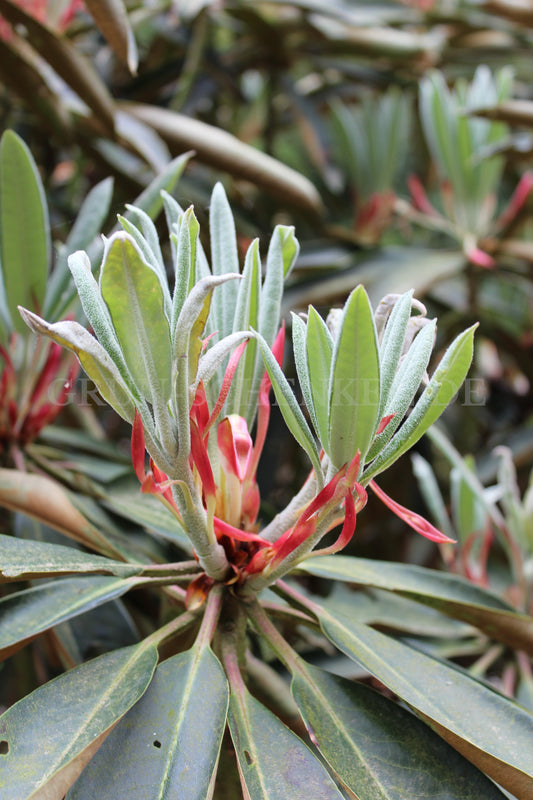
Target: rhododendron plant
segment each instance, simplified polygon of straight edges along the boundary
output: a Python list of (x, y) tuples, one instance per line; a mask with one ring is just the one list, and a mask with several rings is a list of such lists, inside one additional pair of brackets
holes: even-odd
[[(292, 346), (303, 404), (284, 372), (286, 321), (279, 321), (283, 287), (300, 250), (292, 228), (277, 225), (263, 262), (257, 240), (250, 244), (241, 269), (232, 214), (222, 185), (215, 186), (210, 205), (210, 263), (203, 249), (193, 208), (184, 211), (170, 194), (163, 194), (172, 258), (172, 286), (155, 225), (137, 206), (104, 243), (102, 261), (95, 267), (86, 252), (76, 251), (67, 259), (89, 327), (71, 319), (49, 322), (35, 309), (19, 308), (30, 329), (73, 351), (104, 398), (131, 427), (131, 454), (140, 500), (161, 509), (166, 523), (154, 531), (169, 548), (156, 550), (147, 564), (147, 545), (109, 532), (99, 516), (76, 527), (76, 538), (99, 556), (43, 542), (0, 541), (5, 576), (66, 577), (13, 593), (0, 602), (27, 607), (48, 593), (32, 628), (24, 628), (24, 639), (135, 589), (146, 599), (154, 630), (130, 645), (79, 664), (17, 703), (0, 718), (0, 754), (14, 777), (7, 782), (11, 796), (28, 797), (56, 788), (70, 800), (120, 796), (199, 798), (227, 797), (227, 774), (239, 775), (243, 797), (255, 799), (414, 798), (410, 775), (420, 773), (424, 796), (503, 797), (480, 769), (511, 789), (524, 764), (511, 743), (526, 730), (530, 717), (506, 699), (442, 661), (371, 627), (368, 619), (312, 592), (311, 576), (383, 588), (467, 621), (473, 613), (480, 629), (507, 636), (498, 615), (508, 614), (480, 589), (474, 604), (469, 583), (431, 570), (393, 575), (378, 563), (339, 554), (359, 530), (369, 490), (410, 527), (435, 543), (453, 541), (386, 494), (375, 480), (419, 440), (455, 396), (471, 363), (474, 328), (461, 332), (430, 369), (437, 324), (410, 292), (385, 297), (374, 311), (363, 285), (355, 287), (344, 304), (323, 318), (313, 306), (291, 318)], [(308, 460), (308, 475), (287, 506), (269, 514), (261, 499), (261, 474), (273, 400)], [(304, 660), (301, 654), (310, 640), (357, 662), (403, 701), (403, 705)], [(50, 772), (24, 754), (28, 726), (40, 707), (46, 709), (48, 747), (55, 766)], [(493, 741), (480, 723), (488, 703), (507, 733)], [(19, 646), (21, 634), (14, 621), (0, 636), (0, 651)], [(510, 636), (527, 648), (526, 623), (516, 614)], [(464, 697), (469, 699), (467, 719), (449, 712)], [(33, 491), (53, 490), (45, 477), (33, 476)], [(284, 668), (291, 675), (291, 695), (278, 669)], [(63, 514), (58, 528), (74, 536)], [(471, 754), (482, 746), (483, 762)], [(236, 760), (227, 755), (230, 738)]]

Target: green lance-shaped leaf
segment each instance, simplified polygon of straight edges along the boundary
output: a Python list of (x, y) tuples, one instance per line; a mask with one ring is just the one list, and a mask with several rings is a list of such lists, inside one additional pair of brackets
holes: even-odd
[(400, 425), (414, 398), (424, 376), (433, 350), (436, 323), (433, 319), (417, 334), (409, 350), (404, 357), (389, 388), (389, 397), (382, 411), (379, 415), (380, 418), (393, 414), (394, 416), (382, 432), (376, 436), (368, 453), (368, 461), (374, 458), (384, 447), (394, 434)]
[(464, 673), (406, 645), (338, 613), (334, 615), (317, 606), (315, 610), (325, 634), (340, 650), (363, 666), (423, 717), (444, 739), (503, 787), (523, 800), (531, 796), (533, 789), (533, 716), (512, 701)]
[(122, 418), (129, 422), (133, 421), (135, 409), (135, 399), (122, 377), (117, 367), (102, 345), (78, 323), (66, 321), (50, 324), (28, 310), (19, 308), (21, 316), (28, 326), (36, 332), (47, 336), (75, 353), (88, 376), (94, 382), (103, 398), (112, 406)]
[(107, 305), (120, 346), (129, 369), (145, 398), (155, 401), (168, 400), (171, 391), (170, 378), (171, 357), (169, 323), (164, 312), (164, 297), (159, 276), (144, 260), (133, 240), (126, 234), (114, 234), (107, 244), (100, 276), (101, 293)]
[[(255, 239), (247, 250), (243, 272), (243, 277), (239, 284), (233, 327), (234, 331), (245, 331), (257, 328), (259, 323), (259, 310), (261, 285), (261, 265), (259, 249), (259, 240)], [(254, 394), (254, 375), (262, 363), (257, 356), (257, 342), (252, 339), (248, 344), (246, 349), (240, 360), (233, 378), (226, 404), (226, 414), (234, 413), (246, 418), (249, 428), (251, 429), (256, 411), (257, 403)]]
[[(219, 276), (229, 273), (239, 273), (239, 263), (234, 218), (225, 191), (221, 183), (217, 183), (211, 196), (210, 213), (210, 225), (211, 259), (213, 275)], [(215, 296), (212, 311), (214, 324), (219, 331), (221, 338), (233, 332), (233, 323), (236, 300), (235, 287), (228, 284), (221, 288)]]
[(533, 620), (530, 616), (516, 612), (512, 606), (487, 590), (473, 584), (460, 576), (408, 564), (402, 564), (339, 555), (334, 557), (317, 557), (300, 564), (299, 569), (307, 573), (327, 578), (385, 590), (434, 608), (454, 618), (461, 620), (477, 627), (488, 635), (502, 641), (510, 646), (533, 654)]
[(136, 385), (127, 365), (113, 326), (108, 308), (103, 299), (97, 282), (91, 270), (91, 265), (87, 254), (83, 251), (77, 251), (68, 257), (68, 265), (76, 286), (83, 310), (99, 342), (104, 348), (115, 365), (128, 388), (136, 398), (140, 398), (140, 390)]
[(117, 218), (125, 232), (129, 234), (137, 246), (145, 262), (152, 268), (159, 278), (163, 294), (166, 317), (170, 319), (171, 309), (171, 300), (167, 277), (158, 238), (157, 231), (153, 222), (145, 213), (128, 203), (127, 207), (129, 214), (135, 221), (118, 214)]
[(116, 727), (68, 794), (68, 800), (86, 800), (90, 797), (142, 800), (162, 800), (173, 797), (183, 800), (202, 800), (210, 796), (210, 788), (217, 762), (225, 726), (229, 693), (223, 669), (209, 647), (190, 650), (172, 657), (159, 666), (147, 691)]
[(380, 372), (378, 346), (371, 305), (363, 286), (359, 286), (352, 292), (345, 305), (340, 329), (337, 335), (334, 349), (330, 381), (330, 409), (329, 442), (322, 442), (334, 466), (338, 468), (351, 461), (357, 451), (361, 452), (362, 463), (371, 443), (378, 423), (380, 383)]
[(417, 442), (421, 437), (440, 416), (461, 387), (470, 366), (473, 354), (473, 340), (476, 324), (458, 335), (445, 353), (427, 386), (407, 419), (399, 430), (369, 466), (363, 477), (365, 483), (388, 467)]
[(265, 278), (261, 293), (259, 331), (269, 345), (272, 345), (278, 329), (283, 286), (284, 280), (290, 272), (299, 252), (299, 243), (295, 237), (293, 228), (277, 225), (271, 238), (267, 255)]
[(380, 406), (379, 417), (384, 417), (384, 410), (395, 375), (397, 371), (401, 355), (407, 327), (411, 311), (411, 304), (413, 292), (409, 291), (400, 297), (394, 305), (387, 321), (380, 347), (380, 376), (381, 380), (380, 395)]
[(312, 404), (317, 423), (317, 433), (324, 448), (329, 447), (329, 418), (330, 414), (329, 401), (329, 386), (333, 348), (333, 340), (324, 322), (314, 308), (309, 307), (306, 335), (306, 355)]
[(342, 797), (323, 765), (307, 746), (275, 716), (253, 697), (242, 686), (230, 697), (229, 726), (236, 752), (245, 797), (256, 800), (308, 800), (313, 797), (322, 800), (338, 800)]
[(197, 251), (199, 244), (199, 223), (191, 206), (187, 211), (178, 218), (179, 231), (176, 240), (175, 269), (175, 282), (172, 303), (171, 326), (171, 336), (175, 339), (177, 322), (185, 300), (192, 289), (197, 279), (196, 273)]
[(28, 580), (49, 575), (64, 575), (78, 572), (83, 573), (102, 572), (125, 578), (138, 574), (142, 571), (142, 567), (132, 564), (123, 563), (87, 553), (71, 547), (23, 539), (12, 536), (0, 535), (0, 580)]
[(40, 687), (7, 710), (0, 718), (0, 800), (29, 800), (33, 798), (58, 798), (63, 796), (114, 725), (142, 695), (149, 684), (157, 662), (157, 651), (154, 645), (140, 644), (108, 653), (79, 666)]
[(292, 340), (294, 357), (299, 383), (305, 403), (310, 415), (315, 430), (318, 431), (318, 421), (314, 407), (313, 398), (310, 381), (309, 368), (306, 345), (307, 325), (302, 319), (293, 312), (291, 312), (292, 322)]
[(29, 150), (20, 137), (9, 129), (3, 134), (0, 144), (0, 249), (5, 293), (12, 324), (19, 333), (26, 334), (27, 330), (17, 311), (18, 304), (37, 311), (42, 310), (49, 270), (51, 249), (48, 213), (43, 187), (35, 163)]
[(503, 800), (504, 796), (493, 783), (416, 717), (403, 708), (364, 685), (347, 680), (306, 664), (302, 670), (294, 674), (291, 689), (310, 733), (322, 755), (343, 781), (362, 800), (425, 800), (429, 797), (468, 800)]
[(72, 228), (66, 240), (65, 244), (60, 246), (51, 278), (48, 283), (43, 311), (44, 316), (53, 319), (57, 318), (56, 311), (63, 300), (64, 293), (69, 293), (70, 273), (68, 267), (68, 254), (87, 249), (99, 234), (109, 211), (113, 189), (113, 178), (106, 178), (95, 186), (89, 193), (83, 202)]
[(82, 579), (78, 577), (52, 581), (8, 595), (0, 600), (0, 654), (5, 656), (39, 634), (55, 625), (121, 596), (134, 587), (140, 579), (126, 579), (104, 576), (87, 576)]

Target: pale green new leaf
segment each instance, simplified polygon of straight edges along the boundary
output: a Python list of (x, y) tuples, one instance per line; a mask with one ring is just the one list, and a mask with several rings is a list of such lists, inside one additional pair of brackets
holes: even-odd
[(16, 310), (19, 305), (35, 310), (41, 310), (44, 301), (50, 263), (51, 250), (48, 211), (42, 183), (31, 153), (21, 138), (9, 129), (3, 134), (0, 144), (0, 248), (3, 279), (8, 309), (14, 329), (21, 334), (27, 334), (27, 328)]
[(375, 457), (384, 447), (391, 438), (400, 425), (413, 400), (427, 369), (433, 348), (436, 324), (435, 320), (428, 322), (416, 336), (412, 345), (400, 364), (389, 390), (388, 400), (379, 416), (395, 415), (383, 431), (376, 437), (368, 453), (368, 461)]
[[(251, 329), (257, 329), (259, 320), (259, 309), (261, 286), (261, 265), (258, 238), (251, 243), (247, 252), (243, 272), (243, 278), (239, 285), (233, 325), (233, 331), (247, 331)], [(256, 397), (253, 393), (254, 387), (254, 375), (256, 371), (257, 357), (257, 343), (253, 338), (248, 344), (235, 373), (226, 403), (226, 414), (234, 413), (246, 418), (249, 428), (251, 429), (257, 406)]]
[(302, 447), (309, 457), (320, 482), (322, 475), (319, 452), (311, 432), (294, 394), (282, 370), (278, 364), (270, 348), (260, 335), (254, 332), (254, 336), (257, 338), (266, 369), (270, 378), (276, 399), (283, 417), (287, 426), (294, 437)]
[(277, 225), (272, 235), (267, 255), (265, 277), (261, 293), (259, 325), (259, 331), (267, 343), (271, 346), (274, 340), (278, 330), (284, 279), (290, 271), (299, 251), (299, 244), (294, 235), (293, 229)]
[(112, 732), (67, 796), (67, 800), (87, 800), (94, 797), (137, 800), (163, 800), (174, 797), (184, 800), (203, 800), (211, 795), (209, 790), (216, 767), (225, 726), (229, 692), (224, 672), (219, 662), (208, 647), (192, 649), (169, 658), (157, 668), (150, 686), (142, 698), (127, 714)]
[(237, 757), (244, 797), (254, 800), (307, 800), (316, 798), (322, 800), (341, 800), (342, 796), (320, 761), (305, 744), (276, 717), (243, 688), (230, 695), (229, 726)]
[(380, 347), (380, 375), (381, 379), (380, 396), (380, 406), (379, 417), (384, 417), (384, 410), (399, 363), (408, 322), (410, 317), (413, 291), (409, 291), (400, 297), (394, 305), (387, 322)]
[(339, 468), (351, 461), (359, 449), (363, 463), (378, 424), (380, 377), (378, 345), (371, 306), (363, 286), (359, 286), (352, 292), (345, 305), (340, 329), (336, 338), (331, 367), (329, 441), (323, 443), (334, 467)]
[(325, 634), (339, 649), (374, 675), (402, 700), (417, 711), (441, 736), (504, 788), (523, 799), (529, 797), (533, 789), (533, 716), (512, 701), (462, 672), (385, 635), (339, 614), (333, 615), (317, 606), (316, 610)]
[(3, 747), (1, 758), (0, 800), (25, 800), (62, 797), (67, 788), (71, 785), (112, 727), (143, 694), (149, 684), (157, 662), (157, 648), (140, 644), (108, 653), (79, 666), (40, 687), (11, 707), (0, 718), (0, 737)]
[(100, 276), (100, 285), (102, 296), (107, 305), (116, 334), (127, 365), (144, 397), (155, 403), (169, 399), (171, 391), (170, 378), (171, 356), (169, 323), (164, 311), (164, 297), (159, 278), (153, 268), (145, 263), (133, 240), (126, 234), (115, 234), (107, 244)]
[(294, 674), (291, 689), (309, 730), (321, 753), (345, 784), (362, 800), (424, 800), (430, 797), (441, 798), (460, 798), (464, 800), (503, 800), (504, 796), (495, 785), (422, 722), (403, 708), (364, 685), (353, 682), (305, 664), (302, 670)]
[(317, 433), (324, 449), (328, 452), (330, 448), (329, 435), (329, 418), (330, 414), (329, 401), (329, 395), (332, 355), (334, 347), (332, 337), (324, 322), (313, 306), (309, 306), (306, 333), (306, 356), (310, 391), (312, 399), (312, 405), (317, 423)]
[[(176, 327), (182, 307), (197, 278), (196, 273), (197, 251), (199, 243), (199, 223), (191, 206), (187, 211), (178, 218), (179, 231), (176, 236), (175, 267), (175, 282), (172, 303), (171, 326), (171, 337), (174, 341), (176, 334)], [(165, 203), (169, 208), (169, 201), (174, 199), (167, 196)]]
[[(211, 262), (213, 275), (220, 276), (230, 273), (239, 273), (239, 262), (235, 226), (233, 215), (224, 188), (221, 183), (216, 183), (211, 196), (210, 217)], [(236, 302), (235, 287), (228, 284), (222, 287), (216, 295), (213, 302), (212, 314), (213, 324), (222, 338), (234, 331), (233, 324)]]
[(292, 320), (292, 338), (294, 358), (300, 387), (315, 430), (318, 431), (318, 421), (314, 407), (311, 389), (309, 371), (306, 348), (306, 335), (307, 327), (305, 322), (293, 312), (291, 312)]
[(456, 394), (464, 381), (472, 360), (473, 350), (473, 338), (476, 324), (459, 335), (448, 348), (428, 385), (417, 402), (413, 410), (400, 429), (369, 466), (363, 477), (365, 483), (388, 467), (405, 452), (412, 447), (439, 417)]
[(109, 310), (103, 299), (97, 282), (91, 270), (91, 265), (87, 254), (81, 250), (72, 254), (68, 259), (68, 265), (76, 286), (83, 310), (99, 342), (107, 352), (129, 389), (135, 397), (140, 397), (140, 389), (135, 383), (126, 362), (111, 321)]

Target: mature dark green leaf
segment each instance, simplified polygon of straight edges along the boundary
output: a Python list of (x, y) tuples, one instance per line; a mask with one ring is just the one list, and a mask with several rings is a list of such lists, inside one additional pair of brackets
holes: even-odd
[(306, 800), (313, 797), (322, 800), (340, 800), (341, 796), (334, 783), (321, 763), (308, 747), (274, 715), (243, 688), (230, 697), (229, 725), (237, 756), (245, 797), (255, 800)]
[(141, 573), (141, 568), (135, 565), (127, 564), (86, 553), (74, 548), (42, 542), (30, 541), (10, 536), (0, 535), (0, 580), (26, 580), (51, 574), (59, 575), (80, 572), (84, 573), (99, 572), (109, 573), (122, 578), (126, 578)]
[(533, 716), (512, 701), (459, 670), (411, 648), (406, 645), (340, 614), (334, 615), (316, 606), (322, 628), (327, 637), (343, 652), (367, 669), (411, 707), (417, 710), (444, 739), (503, 787), (522, 800), (529, 798), (533, 790)]
[(141, 644), (106, 654), (77, 667), (39, 688), (7, 710), (0, 718), (0, 800), (25, 800), (31, 798), (55, 798), (63, 796), (112, 727), (144, 693), (150, 681), (157, 662), (157, 651), (155, 647)]
[(298, 567), (304, 571), (319, 576), (387, 590), (415, 600), (477, 627), (489, 635), (500, 640), (513, 647), (533, 653), (533, 619), (527, 615), (518, 613), (508, 604), (497, 596), (459, 576), (412, 565), (343, 556), (311, 558)]
[(345, 584), (335, 582), (333, 590), (322, 603), (333, 613), (337, 611), (352, 617), (358, 622), (419, 637), (437, 637), (454, 641), (460, 638), (474, 636), (478, 633), (472, 626), (451, 618), (429, 606), (384, 590), (367, 587), (362, 591), (354, 591)]
[(193, 649), (170, 658), (158, 667), (148, 690), (114, 730), (68, 794), (68, 800), (86, 800), (97, 797), (119, 800), (160, 800), (173, 797), (183, 800), (203, 800), (209, 796), (209, 789), (216, 766), (225, 725), (229, 694), (224, 673), (220, 664), (209, 648)]
[(126, 579), (104, 576), (89, 576), (56, 580), (14, 593), (8, 595), (0, 600), (0, 654), (4, 656), (21, 647), (24, 643), (57, 624), (120, 596), (135, 586), (139, 580), (134, 578)]
[(292, 691), (311, 736), (329, 764), (360, 800), (432, 800), (448, 800), (459, 797), (463, 800), (503, 800), (503, 796), (496, 786), (416, 717), (390, 700), (365, 686), (333, 675), (310, 665), (304, 665), (302, 671), (294, 673)]
[(34, 161), (28, 148), (18, 135), (8, 130), (3, 134), (0, 145), (0, 240), (1, 262), (8, 309), (15, 330), (26, 335), (28, 331), (18, 312), (18, 304), (38, 311), (43, 305), (50, 262), (50, 238), (48, 212), (42, 184)]

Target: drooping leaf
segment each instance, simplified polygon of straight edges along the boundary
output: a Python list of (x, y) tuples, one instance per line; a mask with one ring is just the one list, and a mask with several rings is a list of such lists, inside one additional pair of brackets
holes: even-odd
[(11, 510), (21, 512), (59, 531), (79, 543), (112, 558), (121, 558), (121, 553), (73, 504), (72, 499), (67, 492), (59, 483), (44, 475), (39, 475), (11, 469), (0, 469), (0, 505)]
[(168, 797), (178, 797), (182, 800), (203, 800), (209, 796), (209, 789), (217, 762), (225, 725), (229, 691), (222, 667), (209, 648), (193, 649), (172, 657), (159, 666), (147, 691), (142, 698), (119, 723), (68, 794), (68, 800), (85, 800), (96, 796), (128, 800), (161, 800)]
[(338, 677), (305, 663), (302, 670), (294, 674), (291, 689), (305, 721), (307, 728), (321, 753), (346, 785), (362, 800), (425, 800), (429, 797), (455, 798), (460, 796), (462, 800), (503, 800), (503, 795), (496, 786), (421, 721), (400, 706), (364, 685)]
[(0, 12), (13, 24), (22, 26), (31, 44), (43, 58), (57, 73), (79, 96), (93, 112), (100, 126), (104, 126), (107, 133), (113, 132), (114, 123), (114, 103), (110, 93), (89, 59), (85, 58), (80, 51), (65, 38), (59, 35), (11, 0), (0, 0)]
[(0, 652), (4, 657), (34, 637), (57, 624), (122, 595), (135, 586), (138, 579), (133, 578), (127, 579), (104, 576), (85, 576), (81, 578), (66, 578), (46, 583), (8, 595), (0, 600)]
[(352, 292), (345, 305), (340, 329), (336, 338), (332, 361), (330, 381), (330, 412), (328, 453), (334, 466), (340, 468), (351, 460), (359, 449), (363, 463), (377, 426), (380, 390), (380, 373), (378, 347), (372, 311), (368, 297), (362, 285)]
[(50, 237), (48, 213), (43, 187), (34, 161), (28, 148), (18, 135), (8, 130), (3, 134), (0, 144), (0, 247), (4, 286), (12, 324), (19, 333), (27, 334), (27, 329), (17, 310), (18, 304), (40, 312), (43, 305), (50, 262)]
[(303, 562), (298, 568), (305, 572), (337, 581), (345, 581), (362, 586), (370, 586), (389, 591), (428, 605), (450, 616), (476, 626), (489, 635), (502, 641), (512, 647), (533, 653), (533, 619), (527, 615), (518, 613), (508, 604), (492, 593), (473, 584), (460, 576), (412, 565), (339, 555), (334, 557), (316, 557)]
[(512, 701), (460, 671), (370, 628), (339, 614), (333, 615), (317, 606), (316, 610), (325, 634), (340, 650), (366, 668), (406, 703), (417, 711), (445, 740), (503, 787), (524, 800), (530, 795), (533, 788), (533, 717)]
[(307, 746), (275, 716), (253, 697), (244, 688), (230, 697), (229, 725), (236, 752), (244, 795), (252, 800), (308, 800), (315, 797), (321, 800), (339, 800), (342, 796), (322, 764)]
[(297, 206), (314, 215), (321, 212), (322, 204), (317, 191), (311, 182), (301, 174), (262, 152), (240, 141), (236, 137), (221, 129), (172, 111), (146, 104), (126, 102), (120, 102), (119, 107), (150, 125), (172, 146), (180, 149), (187, 148), (194, 149), (199, 160), (247, 180), (280, 198), (285, 204)]
[(127, 578), (140, 573), (142, 569), (132, 564), (126, 564), (83, 552), (74, 548), (43, 542), (30, 541), (11, 536), (0, 535), (0, 579), (15, 580), (27, 580), (48, 575), (61, 575), (79, 572), (84, 573), (103, 572), (123, 578)]
[(42, 686), (9, 708), (0, 718), (0, 740), (2, 744), (0, 790), (0, 800), (13, 800), (17, 798), (61, 798), (78, 776), (88, 760), (114, 725), (142, 695), (149, 684), (157, 662), (156, 647), (140, 644), (105, 654), (75, 668)]
[(127, 11), (122, 0), (87, 0), (86, 5), (97, 26), (115, 53), (128, 67), (131, 73), (135, 74), (137, 70), (138, 56), (134, 35), (127, 15)]

